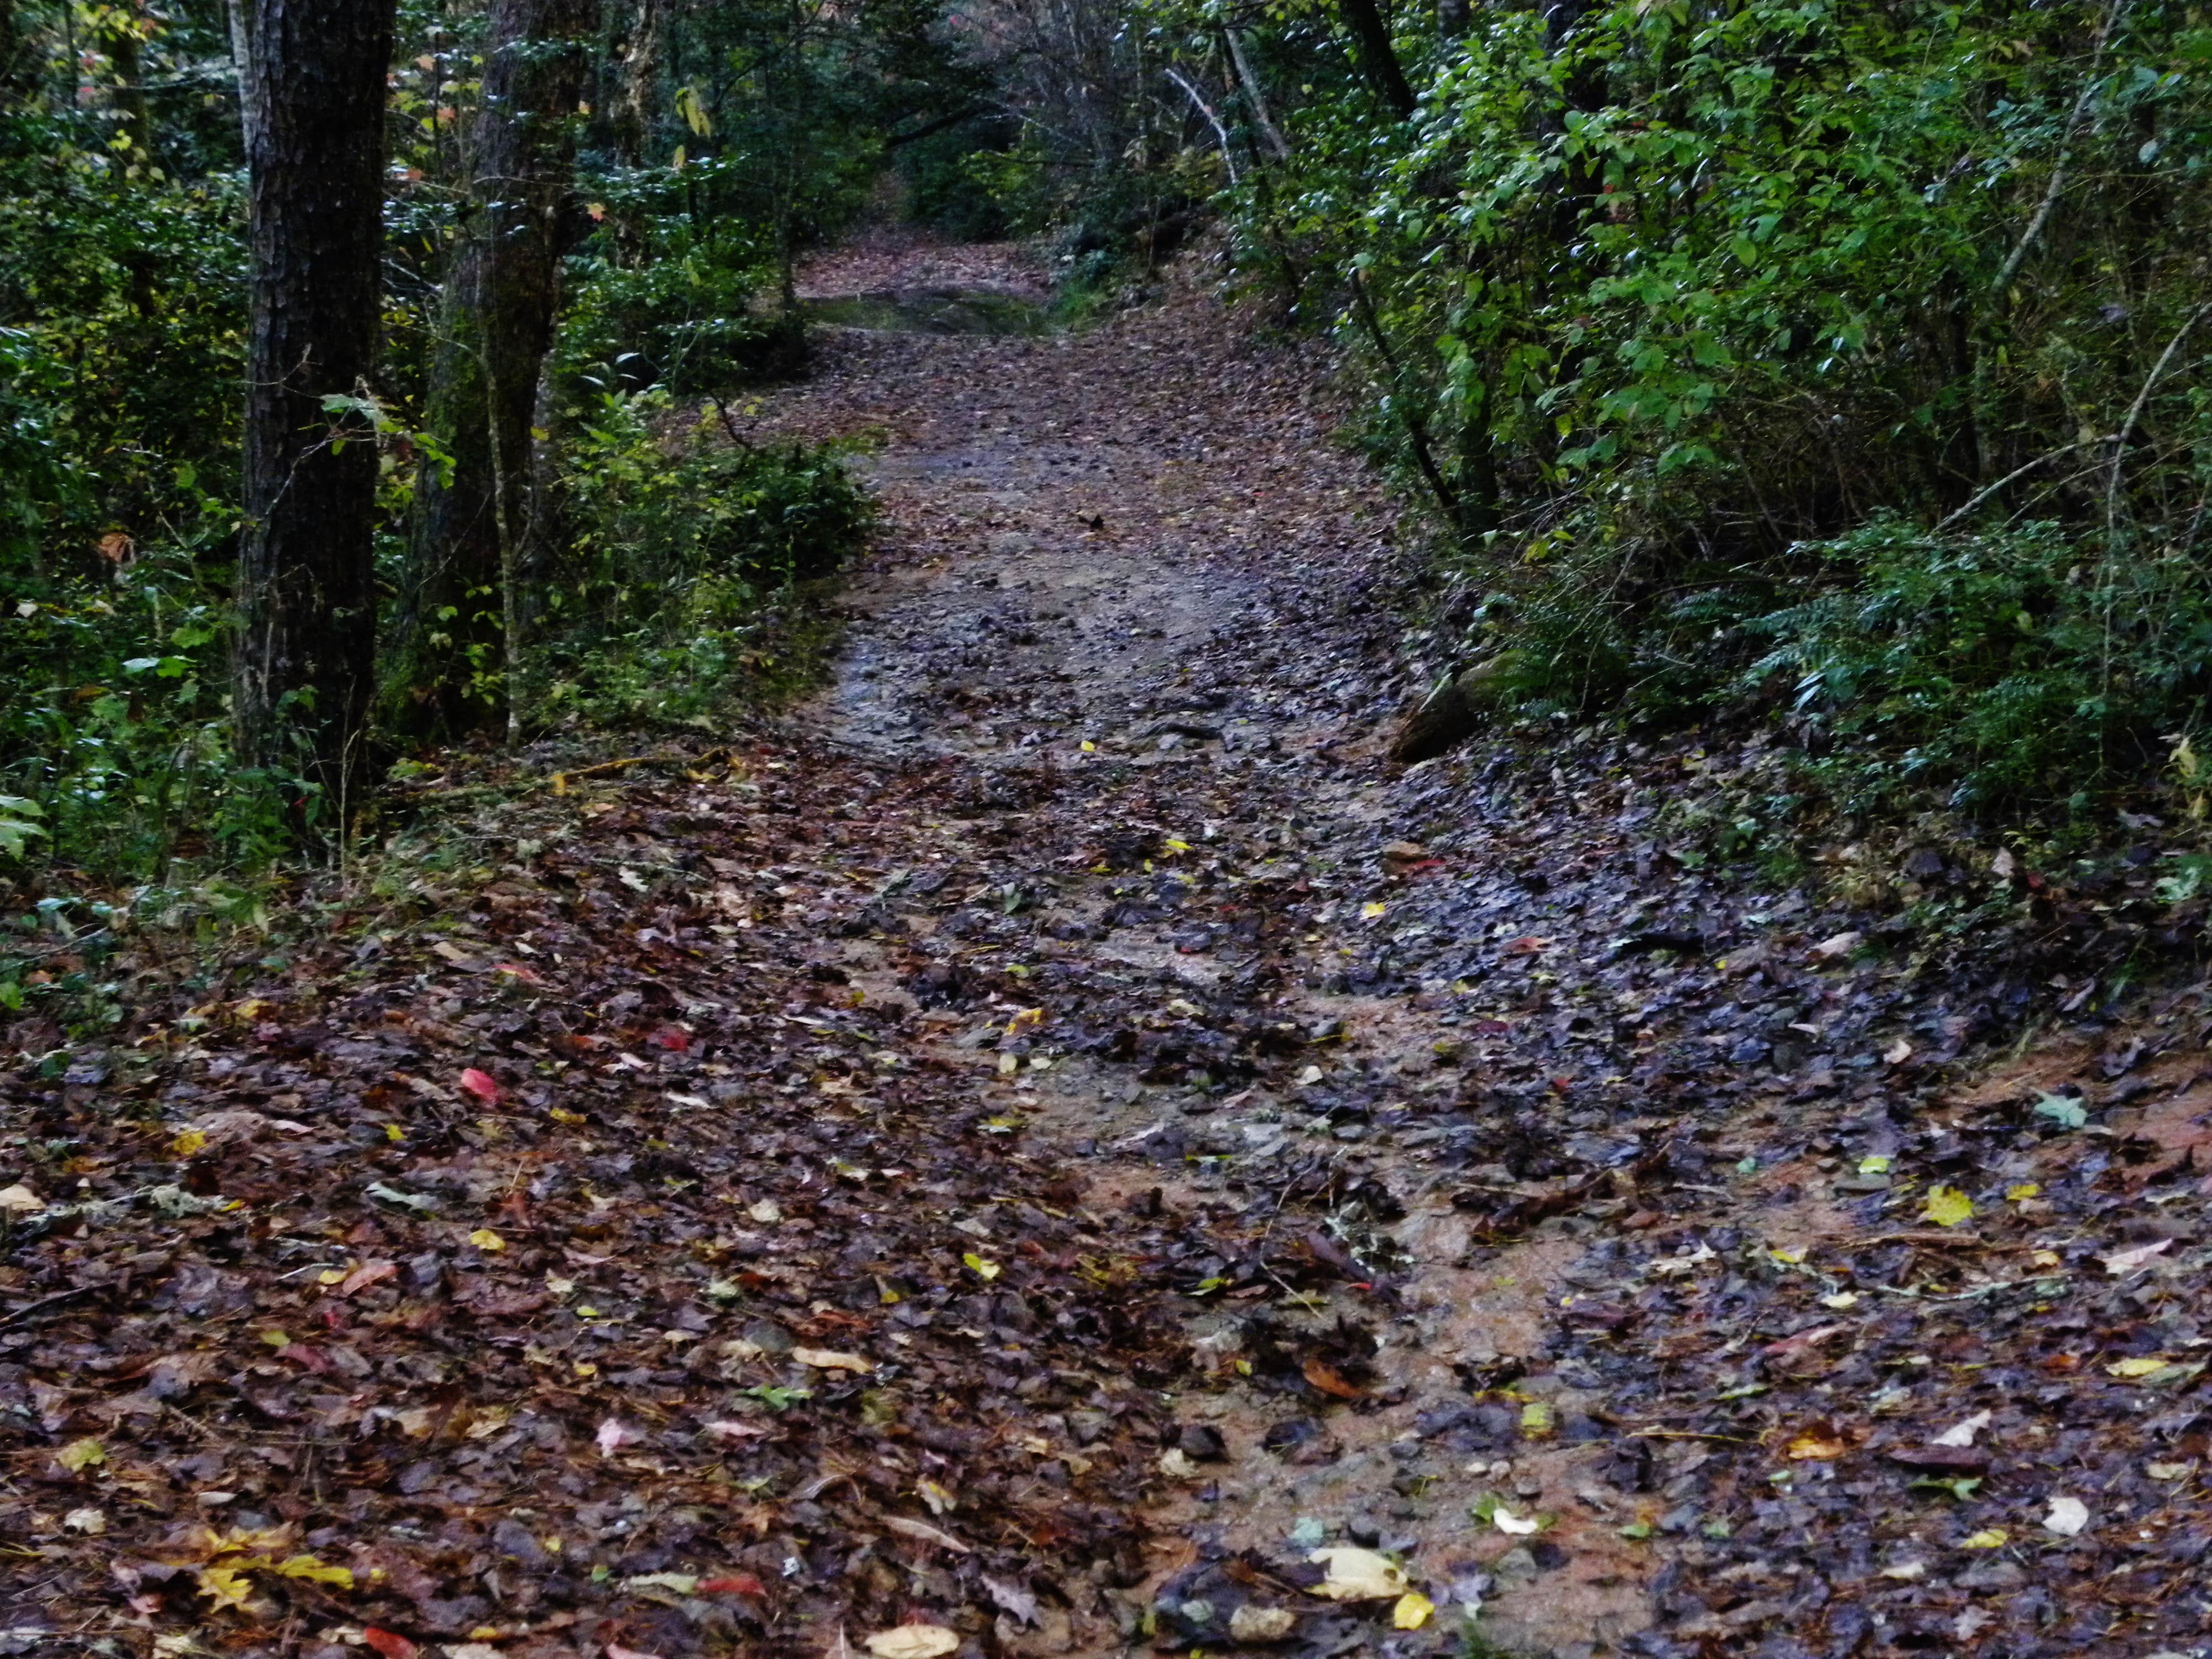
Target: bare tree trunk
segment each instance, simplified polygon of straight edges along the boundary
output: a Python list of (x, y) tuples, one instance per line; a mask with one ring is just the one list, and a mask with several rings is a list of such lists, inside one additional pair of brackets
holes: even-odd
[(447, 283), (443, 336), (433, 369), (425, 420), (453, 456), (451, 480), (426, 475), (418, 489), (398, 665), (389, 695), (395, 725), (418, 732), (479, 727), (512, 707), (519, 599), (511, 592), (529, 514), (533, 406), (556, 314), (576, 109), (597, 26), (597, 0), (494, 0), (471, 169), (477, 203), (471, 232), (457, 251)]
[(1401, 119), (1411, 115), (1418, 102), (1395, 54), (1390, 34), (1375, 0), (1340, 0), (1342, 15), (1352, 33), (1362, 72), (1378, 98)]
[(386, 80), (392, 40), (394, 0), (248, 0), (250, 143), (251, 313), (244, 471), (244, 507), (233, 684), (236, 751), (246, 765), (277, 769), (295, 763), (341, 811), (358, 783), (374, 665), (375, 601), (371, 551), (377, 457), (365, 420), (325, 408), (325, 398), (358, 394), (374, 361), (379, 335)]
[(1288, 160), (1291, 153), (1289, 143), (1273, 119), (1261, 81), (1238, 30), (1224, 27), (1223, 34), (1256, 128), (1263, 138), (1270, 155), (1277, 161)]

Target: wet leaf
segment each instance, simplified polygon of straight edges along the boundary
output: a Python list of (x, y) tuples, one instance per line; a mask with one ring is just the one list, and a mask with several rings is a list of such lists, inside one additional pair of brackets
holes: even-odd
[(1409, 1588), (1404, 1571), (1386, 1557), (1370, 1550), (1351, 1547), (1334, 1547), (1314, 1550), (1307, 1558), (1310, 1563), (1324, 1567), (1325, 1577), (1310, 1593), (1335, 1601), (1395, 1600), (1407, 1593)]
[(106, 1459), (106, 1448), (99, 1437), (87, 1437), (67, 1443), (56, 1453), (56, 1461), (65, 1469), (72, 1473), (80, 1472), (87, 1468), (104, 1463)]
[(1939, 1185), (1929, 1189), (1922, 1209), (1924, 1218), (1940, 1226), (1951, 1227), (1958, 1225), (1972, 1217), (1974, 1210), (1972, 1201), (1964, 1192), (1954, 1187)]
[(2081, 1129), (2088, 1121), (2086, 1108), (2078, 1098), (2041, 1091), (2033, 1104), (2033, 1110), (2036, 1115), (2055, 1121), (2066, 1129)]
[(1403, 1631), (1417, 1630), (1427, 1625), (1435, 1610), (1435, 1604), (1419, 1592), (1408, 1591), (1397, 1601), (1393, 1608), (1392, 1622), (1395, 1628)]
[(2050, 1499), (2048, 1510), (2042, 1523), (2046, 1530), (2063, 1536), (2076, 1536), (2089, 1524), (2090, 1515), (2086, 1504), (2079, 1498), (2066, 1495), (2057, 1495)]

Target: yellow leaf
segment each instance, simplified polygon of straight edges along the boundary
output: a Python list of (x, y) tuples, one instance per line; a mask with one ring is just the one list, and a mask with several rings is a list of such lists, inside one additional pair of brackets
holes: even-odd
[(1815, 1433), (1808, 1433), (1796, 1437), (1789, 1443), (1787, 1453), (1789, 1459), (1799, 1461), (1826, 1461), (1842, 1456), (1848, 1449), (1846, 1443), (1837, 1438)]
[(1000, 1267), (975, 1253), (964, 1253), (963, 1258), (964, 1265), (987, 1282), (994, 1280), (1001, 1272)]
[(555, 1121), (571, 1126), (584, 1124), (587, 1121), (586, 1115), (558, 1107), (550, 1109), (549, 1115)]
[(387, 1141), (396, 1143), (404, 1139), (404, 1129), (398, 1123), (388, 1123), (384, 1126)]
[(1397, 1601), (1393, 1610), (1393, 1625), (1397, 1629), (1406, 1631), (1419, 1629), (1426, 1624), (1435, 1610), (1434, 1603), (1417, 1591), (1408, 1591)]
[(305, 1579), (334, 1585), (349, 1589), (355, 1588), (355, 1576), (349, 1568), (324, 1564), (314, 1555), (303, 1553), (291, 1556), (276, 1565), (276, 1571), (283, 1577)]
[(344, 1271), (337, 1269), (325, 1269), (318, 1274), (318, 1283), (325, 1286), (335, 1285), (343, 1282), (347, 1275)]
[(1388, 906), (1382, 902), (1370, 902), (1362, 906), (1361, 915), (1366, 919), (1374, 919), (1384, 915)]
[(1972, 1202), (1961, 1190), (1953, 1187), (1940, 1185), (1932, 1188), (1927, 1195), (1923, 1212), (1924, 1218), (1943, 1227), (1955, 1226), (1970, 1218), (1975, 1213)]
[(1778, 1247), (1771, 1249), (1769, 1254), (1775, 1261), (1785, 1265), (1801, 1265), (1806, 1259), (1808, 1252), (1804, 1247)]
[(2002, 1528), (1991, 1528), (1977, 1532), (1961, 1541), (1960, 1547), (1968, 1549), (1991, 1550), (2002, 1547), (2008, 1541), (2008, 1533)]
[(478, 1249), (489, 1252), (504, 1251), (507, 1243), (501, 1235), (489, 1228), (479, 1228), (469, 1234), (469, 1243)]
[(1096, 744), (1090, 740), (1083, 740), (1080, 744), (1081, 752), (1088, 753), (1096, 752)]
[(244, 1569), (229, 1565), (216, 1565), (200, 1569), (197, 1574), (200, 1595), (210, 1598), (215, 1611), (228, 1607), (244, 1607), (251, 1591), (250, 1581), (244, 1576)]
[(1172, 837), (1165, 839), (1164, 845), (1167, 849), (1176, 853), (1187, 853), (1192, 850), (1191, 844), (1180, 839)]
[(2163, 1358), (2136, 1357), (2122, 1359), (2106, 1366), (2107, 1374), (2121, 1378), (2137, 1378), (2149, 1376), (2166, 1368), (2169, 1362)]
[(1521, 1415), (1521, 1427), (1524, 1435), (1533, 1438), (1543, 1438), (1553, 1431), (1555, 1421), (1553, 1407), (1544, 1401), (1532, 1401), (1524, 1404)]
[(196, 1128), (189, 1128), (179, 1133), (172, 1141), (170, 1150), (173, 1156), (179, 1158), (190, 1158), (207, 1146), (209, 1139), (205, 1133)]
[(106, 1455), (103, 1442), (96, 1437), (88, 1437), (73, 1442), (61, 1449), (57, 1455), (57, 1461), (66, 1469), (73, 1473), (81, 1471), (88, 1467), (104, 1463)]
[(2005, 1195), (2008, 1200), (2017, 1202), (2033, 1198), (2039, 1195), (2041, 1190), (2039, 1183), (2031, 1182), (2015, 1184), (2008, 1188)]
[(1893, 1159), (1886, 1155), (1872, 1155), (1861, 1159), (1857, 1166), (1860, 1175), (1877, 1175), (1888, 1173), (1892, 1170)]
[(1044, 1018), (1044, 1010), (1038, 1007), (1020, 1011), (1011, 1018), (1006, 1028), (1009, 1034), (1014, 1034), (1027, 1027), (1040, 1024)]

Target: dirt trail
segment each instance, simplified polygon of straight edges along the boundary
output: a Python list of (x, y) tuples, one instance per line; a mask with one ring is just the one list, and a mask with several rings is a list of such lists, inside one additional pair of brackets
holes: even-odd
[[(1316, 344), (1274, 343), (1190, 277), (1079, 333), (982, 334), (952, 289), (1016, 304), (1041, 283), (1012, 251), (890, 244), (824, 263), (808, 293), (922, 332), (825, 328), (819, 374), (757, 401), (751, 434), (852, 438), (884, 510), (833, 686), (775, 726), (666, 742), (582, 772), (563, 749), (453, 763), (395, 803), (420, 821), (376, 878), (309, 892), (293, 939), (185, 981), (153, 951), (110, 962), (125, 1023), (88, 1036), (33, 1010), (11, 1028), (0, 1205), (0, 1652), (545, 1659), (952, 1652), (969, 1659), (1253, 1647), (1291, 1655), (1597, 1654), (2201, 1654), (2212, 1619), (2198, 1569), (2209, 1552), (2207, 986), (2102, 1007), (2116, 968), (2154, 945), (2154, 848), (2112, 878), (1838, 848), (1864, 892), (1855, 908), (1718, 860), (1684, 823), (1771, 769), (1760, 733), (1722, 750), (1572, 726), (1398, 773), (1380, 752), (1414, 686), (1401, 657), (1413, 573)], [(1334, 1601), (1315, 1554), (1377, 1551), (1413, 1594)], [(1911, 917), (1986, 890), (1947, 943)]]
[[(1204, 1357), (1188, 1388), (1163, 1395), (1181, 1420), (1220, 1435), (1219, 1468), (1186, 1465), (1146, 1510), (1156, 1557), (1144, 1595), (1212, 1607), (1182, 1635), (1221, 1640), (1238, 1598), (1189, 1589), (1212, 1562), (1354, 1541), (1416, 1559), (1449, 1626), (1482, 1607), (1490, 1639), (1589, 1651), (1648, 1623), (1637, 1569), (1620, 1544), (1570, 1523), (1541, 1553), (1557, 1572), (1536, 1587), (1538, 1556), (1472, 1522), (1468, 1506), (1487, 1492), (1567, 1510), (1583, 1456), (1547, 1448), (1407, 1474), (1423, 1413), (1466, 1393), (1453, 1364), (1516, 1368), (1541, 1349), (1543, 1299), (1577, 1249), (1548, 1240), (1468, 1265), (1469, 1227), (1395, 1126), (1373, 1135), (1321, 1080), (1326, 1073), (1434, 1094), (1433, 1050), (1449, 1030), (1386, 1001), (1310, 991), (1314, 963), (1349, 956), (1325, 903), (1303, 935), (1267, 915), (1279, 888), (1296, 890), (1403, 815), (1377, 759), (1396, 685), (1391, 512), (1373, 476), (1343, 451), (1324, 353), (1254, 343), (1253, 323), (1183, 288), (1160, 307), (1041, 343), (845, 335), (816, 382), (777, 401), (769, 420), (817, 434), (878, 428), (883, 444), (865, 466), (892, 527), (850, 594), (857, 618), (836, 684), (802, 720), (810, 736), (874, 760), (944, 759), (946, 818), (913, 857), (1002, 861), (1042, 923), (1002, 922), (981, 936), (1032, 935), (1066, 994), (1038, 994), (1054, 1017), (1078, 1016), (1092, 999), (1152, 1009), (1146, 1024), (1182, 1025), (1200, 995), (1273, 1024), (1327, 1062), (1236, 1088), (1167, 1044), (1148, 1067), (1077, 1054), (1009, 1085), (1029, 1120), (1031, 1154), (1080, 1170), (1092, 1209), (1188, 1212), (1236, 1232), (1238, 1198), (1280, 1177), (1274, 1206), (1291, 1252), (1372, 1277), (1340, 1245), (1375, 1216), (1333, 1189), (1404, 1188), (1389, 1204), (1388, 1295), (1310, 1287), (1291, 1296), (1316, 1329), (1347, 1317), (1381, 1338), (1372, 1358), (1351, 1338), (1359, 1407), (1317, 1424), (1310, 1384), (1287, 1397), (1238, 1386), (1242, 1321), (1193, 1301), (1187, 1326)], [(986, 1023), (939, 1052), (1001, 1089), (995, 1028)], [(1249, 887), (1228, 927), (1184, 915), (1186, 893)], [(878, 994), (895, 990), (881, 949), (850, 945), (845, 965)], [(954, 963), (976, 933), (915, 924)], [(1534, 1392), (1566, 1411), (1578, 1398), (1554, 1376)], [(1301, 1183), (1325, 1201), (1279, 1214)]]

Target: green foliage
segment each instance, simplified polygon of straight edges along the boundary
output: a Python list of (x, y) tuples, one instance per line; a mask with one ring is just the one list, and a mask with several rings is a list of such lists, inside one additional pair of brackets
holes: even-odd
[[(2202, 248), (2212, 225), (2212, 28), (2186, 6), (1838, 5), (1828, 0), (1624, 0), (1583, 9), (1476, 8), (1465, 37), (1445, 40), (1405, 12), (1396, 44), (1422, 98), (1401, 123), (1368, 97), (1327, 10), (1282, 3), (1251, 43), (1291, 153), (1279, 161), (1250, 142), (1258, 107), (1239, 92), (1228, 101), (1243, 178), (1227, 191), (1240, 260), (1307, 312), (1327, 307), (1375, 374), (1377, 448), (1438, 511), (1468, 579), (1501, 597), (1468, 647), (1519, 647), (1521, 696), (1557, 708), (1624, 701), (1650, 714), (1704, 715), (1793, 667), (1814, 679), (1802, 714), (1845, 745), (1897, 756), (1904, 775), (1979, 800), (2076, 791), (2154, 755), (2158, 728), (2194, 709), (2212, 428)], [(1221, 33), (1241, 18), (1207, 3), (1165, 0), (1154, 38), (1211, 86), (1231, 85)]]
[(574, 421), (564, 489), (576, 532), (572, 550), (547, 587), (537, 672), (544, 681), (532, 704), (550, 716), (574, 713), (605, 725), (685, 720), (790, 678), (818, 625), (793, 602), (802, 586), (830, 576), (858, 546), (872, 521), (866, 499), (834, 453), (798, 447), (773, 450), (736, 447), (711, 417), (689, 436), (662, 437), (669, 398), (657, 390), (635, 394), (605, 392)]

